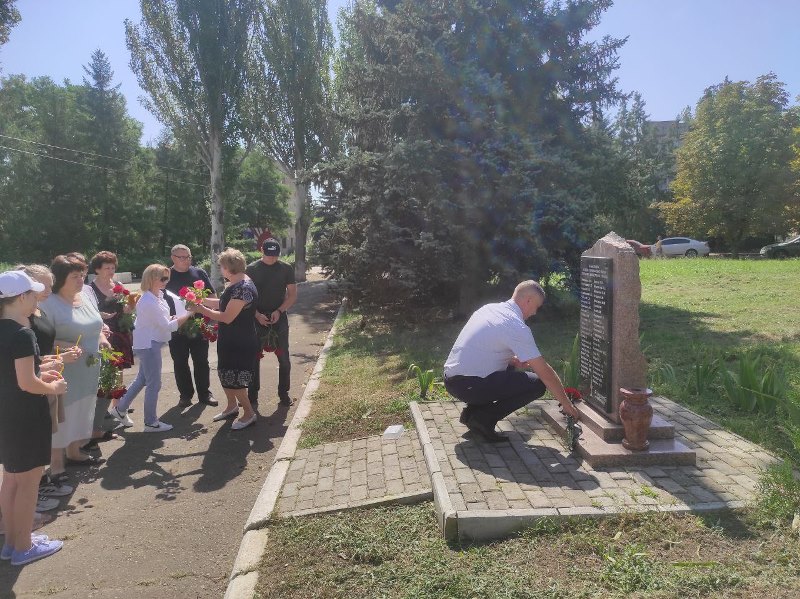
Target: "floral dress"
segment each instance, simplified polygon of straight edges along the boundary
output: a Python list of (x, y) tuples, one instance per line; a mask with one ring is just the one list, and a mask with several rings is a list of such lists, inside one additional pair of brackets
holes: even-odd
[(245, 306), (231, 323), (219, 323), (217, 350), (218, 354), (218, 374), (223, 388), (234, 389), (244, 389), (252, 382), (255, 357), (259, 349), (259, 341), (256, 333), (255, 320), (256, 303), (258, 294), (254, 284), (250, 279), (245, 279), (227, 287), (220, 298), (219, 311), (224, 312), (229, 302), (233, 299), (244, 300)]

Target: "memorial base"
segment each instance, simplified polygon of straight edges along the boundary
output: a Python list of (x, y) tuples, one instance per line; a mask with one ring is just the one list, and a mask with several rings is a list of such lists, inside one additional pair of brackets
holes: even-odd
[[(631, 451), (622, 447), (622, 427), (606, 420), (594, 410), (584, 404), (578, 404), (583, 432), (576, 452), (593, 467), (631, 467), (696, 465), (696, 452), (674, 438), (674, 427), (659, 417), (655, 416), (648, 436), (650, 443), (648, 451)], [(566, 440), (566, 420), (559, 410), (559, 403), (553, 400), (541, 402), (542, 414), (546, 421), (557, 434)]]

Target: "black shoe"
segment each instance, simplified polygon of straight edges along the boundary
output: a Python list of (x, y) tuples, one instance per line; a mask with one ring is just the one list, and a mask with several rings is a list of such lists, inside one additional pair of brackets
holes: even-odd
[(467, 405), (462, 411), (459, 420), (460, 423), (466, 426), (471, 416), (471, 406)]
[(508, 435), (497, 433), (494, 428), (479, 420), (473, 418), (467, 422), (467, 426), (470, 431), (480, 434), (487, 442), (491, 443), (508, 442)]
[(210, 406), (219, 406), (219, 402), (212, 396), (210, 394), (207, 398), (199, 400), (199, 403)]
[(294, 403), (292, 399), (288, 396), (284, 396), (279, 399), (279, 405), (288, 407), (290, 406)]
[(179, 399), (178, 406), (179, 407), (183, 408), (192, 405), (192, 403), (191, 398), (189, 398), (183, 397)]

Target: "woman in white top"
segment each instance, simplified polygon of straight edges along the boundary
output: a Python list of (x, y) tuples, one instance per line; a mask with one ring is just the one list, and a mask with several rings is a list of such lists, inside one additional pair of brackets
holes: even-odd
[(130, 427), (134, 425), (127, 412), (135, 396), (145, 387), (144, 418), (144, 432), (163, 432), (173, 429), (172, 425), (161, 422), (157, 416), (157, 408), (158, 394), (161, 387), (162, 349), (169, 340), (173, 332), (188, 318), (189, 313), (180, 317), (170, 316), (169, 306), (164, 298), (164, 289), (170, 277), (170, 271), (166, 266), (159, 264), (152, 264), (145, 269), (142, 276), (141, 287), (142, 295), (137, 304), (133, 335), (133, 351), (140, 365), (138, 374), (116, 406), (107, 410), (110, 415), (121, 422), (124, 427)]

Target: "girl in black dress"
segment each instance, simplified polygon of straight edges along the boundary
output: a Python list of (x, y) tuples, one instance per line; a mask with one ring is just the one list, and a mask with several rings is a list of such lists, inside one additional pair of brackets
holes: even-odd
[(38, 487), (44, 468), (50, 460), (51, 420), (46, 394), (62, 394), (68, 386), (57, 370), (40, 370), (41, 362), (35, 335), (29, 327), (29, 318), (37, 306), (36, 292), (44, 291), (44, 286), (20, 271), (11, 271), (0, 274), (0, 460), (5, 468), (0, 493), (0, 506), (6, 530), (5, 543), (0, 554), (1, 559), (10, 559), (12, 565), (19, 566), (49, 556), (62, 548), (63, 542), (32, 534), (32, 530)]
[(189, 305), (189, 309), (219, 322), (218, 343), (218, 374), (227, 399), (227, 407), (212, 419), (217, 421), (235, 417), (239, 412), (239, 404), (243, 410), (241, 417), (232, 424), (231, 428), (238, 431), (255, 423), (257, 416), (248, 398), (247, 388), (253, 377), (254, 357), (258, 351), (259, 344), (255, 326), (255, 311), (258, 294), (254, 284), (245, 274), (246, 260), (240, 251), (229, 248), (219, 255), (219, 264), (222, 274), (230, 283), (219, 299), (205, 298), (202, 305)]

